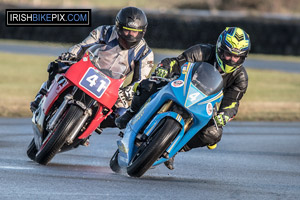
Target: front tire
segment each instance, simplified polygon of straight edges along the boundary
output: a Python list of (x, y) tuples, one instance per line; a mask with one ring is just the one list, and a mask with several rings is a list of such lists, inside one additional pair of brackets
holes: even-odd
[(27, 151), (27, 155), (30, 159), (34, 161), (35, 159), (36, 154), (38, 151), (35, 144), (34, 137), (31, 142), (28, 146)]
[(112, 157), (110, 161), (110, 167), (112, 170), (113, 171), (117, 173), (119, 173), (121, 170), (121, 168), (118, 163), (118, 157), (119, 151), (118, 149)]
[(137, 151), (130, 162), (127, 168), (127, 172), (129, 176), (138, 177), (142, 176), (166, 150), (181, 130), (181, 126), (175, 119), (171, 118), (166, 118), (165, 122), (160, 128), (150, 135), (148, 139), (140, 145)]
[(75, 105), (71, 105), (69, 109), (68, 108), (62, 116), (62, 119), (58, 122), (54, 130), (49, 137), (47, 136), (42, 145), (35, 158), (36, 162), (41, 163), (39, 164), (47, 165), (55, 155), (61, 148), (64, 145), (65, 141), (69, 134), (73, 132), (75, 127), (80, 121), (83, 114), (83, 110)]

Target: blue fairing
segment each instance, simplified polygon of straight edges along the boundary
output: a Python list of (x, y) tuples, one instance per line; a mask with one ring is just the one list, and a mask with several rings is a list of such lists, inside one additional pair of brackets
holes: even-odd
[[(183, 128), (170, 146), (167, 150), (170, 158), (177, 152), (202, 128), (206, 125), (213, 115), (213, 108), (216, 103), (221, 101), (223, 95), (222, 90), (222, 79), (220, 75), (213, 66), (206, 63), (185, 63), (181, 68), (181, 76), (176, 80), (169, 83), (157, 93), (151, 96), (138, 113), (128, 124), (125, 130), (123, 138), (116, 143), (118, 143), (119, 151), (118, 161), (120, 166), (127, 167), (136, 149), (134, 142), (140, 130), (148, 120), (150, 118), (159, 110), (164, 103), (170, 100), (185, 108), (188, 113), (193, 117), (193, 123), (189, 130), (185, 133)], [(143, 134), (150, 135), (160, 120), (166, 117), (171, 117), (178, 121), (182, 127), (185, 125), (184, 121), (181, 115), (172, 111), (167, 111), (167, 112), (156, 114), (144, 130)], [(155, 165), (159, 164), (167, 160), (162, 158), (153, 164)], [(204, 85), (202, 80), (205, 80)]]

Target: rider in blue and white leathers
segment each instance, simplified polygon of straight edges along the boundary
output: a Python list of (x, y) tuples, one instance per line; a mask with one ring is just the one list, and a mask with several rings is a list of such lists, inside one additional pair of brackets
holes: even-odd
[[(80, 43), (73, 46), (67, 52), (62, 54), (59, 58), (62, 60), (80, 60), (86, 49), (96, 44), (104, 44), (110, 46), (112, 51), (113, 51), (124, 56), (125, 60), (127, 60), (127, 78), (119, 92), (119, 98), (114, 107), (127, 107), (129, 106), (133, 96), (133, 90), (134, 84), (139, 82), (148, 76), (153, 67), (154, 55), (144, 39), (148, 23), (146, 15), (142, 10), (135, 7), (127, 7), (120, 10), (116, 17), (116, 25), (102, 25), (90, 32), (89, 36)], [(68, 67), (59, 65), (57, 62), (51, 62), (48, 67), (49, 76), (49, 80), (44, 83), (40, 89), (48, 89), (56, 74), (64, 72), (68, 69)], [(31, 103), (31, 110), (34, 111), (37, 107), (42, 96), (39, 91), (34, 102)], [(114, 126), (114, 122), (107, 125), (110, 126)]]

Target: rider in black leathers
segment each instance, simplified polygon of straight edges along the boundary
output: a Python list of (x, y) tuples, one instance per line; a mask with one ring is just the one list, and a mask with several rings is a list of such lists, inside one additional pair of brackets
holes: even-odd
[[(190, 62), (205, 61), (215, 66), (221, 74), (223, 78), (223, 88), (224, 96), (219, 108), (217, 115), (186, 144), (181, 151), (188, 151), (193, 148), (206, 146), (210, 149), (216, 148), (216, 143), (220, 141), (222, 135), (223, 127), (228, 122), (235, 117), (238, 111), (239, 103), (247, 89), (248, 83), (248, 78), (246, 70), (242, 65), (250, 50), (250, 41), (249, 36), (243, 29), (236, 27), (227, 27), (220, 35), (216, 45), (204, 44), (198, 44), (191, 47), (175, 58), (167, 58), (161, 61), (158, 65), (155, 72), (156, 75), (164, 77), (171, 77), (175, 74), (180, 74), (181, 66), (186, 62)], [(140, 108), (148, 98), (166, 84), (162, 82), (158, 84), (147, 79), (144, 79), (139, 85), (130, 107), (125, 114), (116, 119), (116, 125), (120, 128), (125, 128), (130, 119), (137, 113)], [(164, 164), (170, 169), (174, 169), (173, 163), (174, 161), (174, 157)]]

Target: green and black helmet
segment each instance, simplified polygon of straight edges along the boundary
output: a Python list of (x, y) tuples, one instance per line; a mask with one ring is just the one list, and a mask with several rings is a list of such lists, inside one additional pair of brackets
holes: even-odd
[[(216, 57), (218, 65), (225, 73), (230, 73), (234, 71), (239, 67), (242, 65), (250, 50), (251, 45), (249, 36), (245, 31), (240, 28), (236, 27), (227, 27), (220, 35), (217, 41), (216, 48)], [(235, 56), (240, 56), (239, 61), (235, 62), (231, 60), (226, 60), (224, 54), (224, 53), (228, 53)]]

